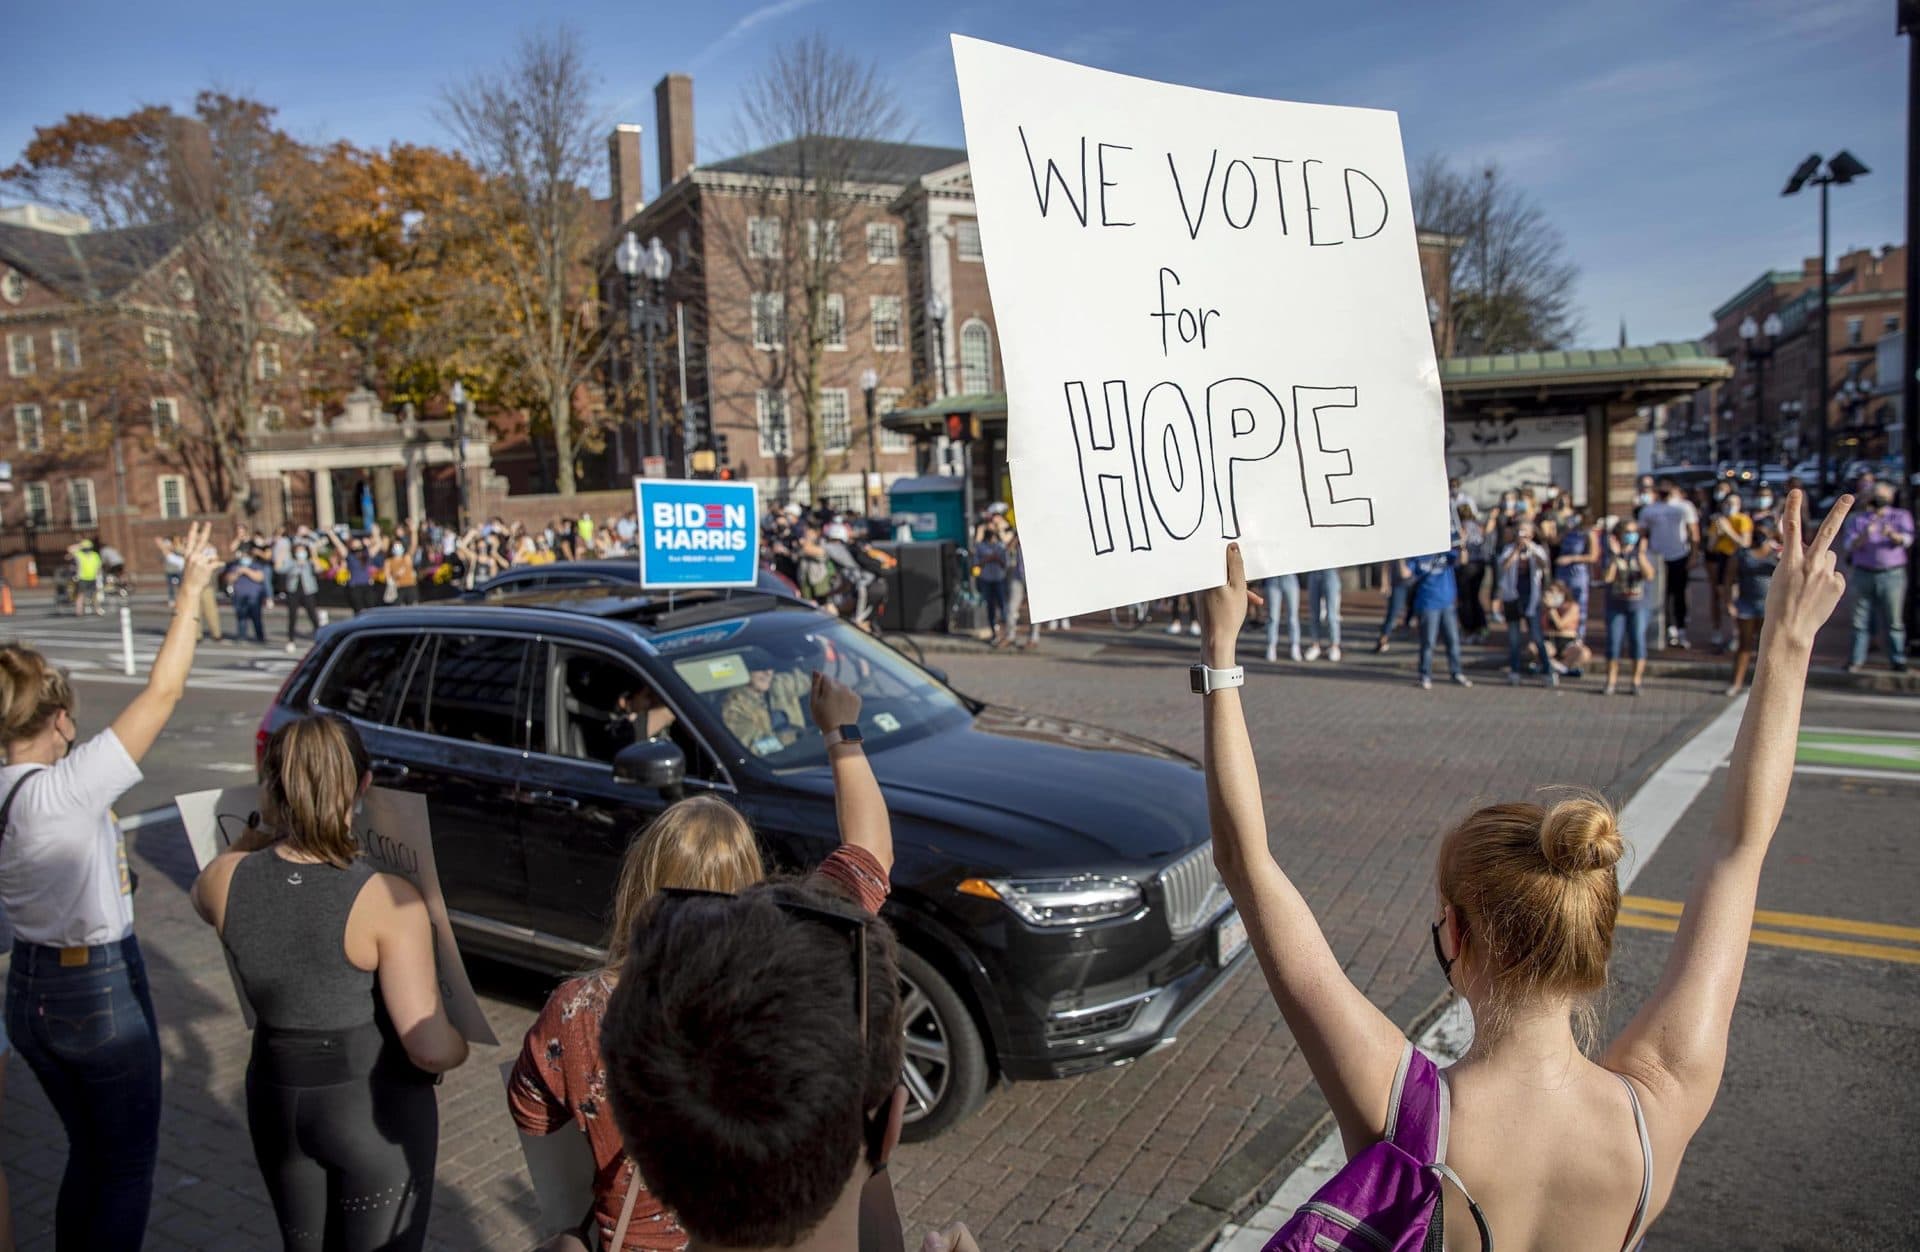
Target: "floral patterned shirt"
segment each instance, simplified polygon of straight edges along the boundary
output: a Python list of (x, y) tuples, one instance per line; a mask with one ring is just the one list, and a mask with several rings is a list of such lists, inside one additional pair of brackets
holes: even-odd
[[(605, 1068), (598, 1049), (599, 1031), (613, 983), (597, 972), (566, 981), (555, 990), (527, 1034), (508, 1083), (509, 1106), (516, 1125), (527, 1135), (547, 1135), (575, 1125), (587, 1135), (595, 1162), (593, 1217), (604, 1243), (610, 1243), (629, 1184), (640, 1187), (622, 1252), (685, 1252), (689, 1239), (670, 1213), (631, 1172), (608, 1101)], [(886, 872), (870, 852), (844, 844), (826, 857), (813, 876), (832, 885), (869, 913), (877, 915), (890, 890)]]

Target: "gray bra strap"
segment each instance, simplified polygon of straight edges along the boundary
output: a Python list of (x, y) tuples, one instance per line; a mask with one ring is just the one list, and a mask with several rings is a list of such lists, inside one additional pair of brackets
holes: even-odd
[(1653, 1183), (1653, 1156), (1650, 1138), (1642, 1107), (1632, 1082), (1622, 1075), (1616, 1075), (1628, 1092), (1643, 1158), (1643, 1182), (1628, 1238), (1623, 1247), (1629, 1250), (1635, 1248), (1644, 1233)]

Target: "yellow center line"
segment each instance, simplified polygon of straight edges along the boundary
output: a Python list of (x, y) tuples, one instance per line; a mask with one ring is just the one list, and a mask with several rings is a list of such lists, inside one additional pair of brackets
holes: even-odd
[[(1769, 910), (1757, 910), (1754, 915), (1755, 924), (1920, 944), (1920, 928), (1891, 924)], [(1681, 902), (1638, 896), (1624, 896), (1621, 902), (1623, 910), (1676, 918), (1682, 914), (1684, 906)], [(1662, 929), (1671, 927), (1648, 927)]]
[[(1757, 928), (1751, 932), (1751, 941), (1756, 944), (1836, 955), (1885, 960), (1893, 962), (1920, 965), (1920, 949), (1907, 948)], [(1672, 933), (1678, 929), (1678, 918), (1640, 914), (1624, 911), (1618, 917), (1618, 924), (1627, 927)]]

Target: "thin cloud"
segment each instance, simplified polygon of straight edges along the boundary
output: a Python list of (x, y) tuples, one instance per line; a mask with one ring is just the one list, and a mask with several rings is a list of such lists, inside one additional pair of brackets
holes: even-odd
[(817, 4), (820, 0), (774, 0), (753, 10), (740, 18), (722, 35), (704, 48), (693, 59), (693, 64), (697, 66), (707, 61), (731, 43), (764, 24)]

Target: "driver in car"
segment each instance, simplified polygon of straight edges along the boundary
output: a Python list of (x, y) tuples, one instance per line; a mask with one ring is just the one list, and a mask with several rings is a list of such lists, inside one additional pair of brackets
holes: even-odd
[(665, 741), (669, 729), (675, 721), (675, 713), (648, 685), (638, 684), (618, 696), (615, 710), (609, 720), (608, 731), (615, 753), (636, 743)]
[(731, 691), (722, 704), (721, 717), (728, 730), (757, 756), (768, 756), (794, 743), (805, 731), (807, 723), (804, 710), (810, 691), (810, 677), (802, 671), (779, 671), (772, 655), (762, 648), (750, 647), (742, 650), (741, 659), (748, 671), (748, 683)]

